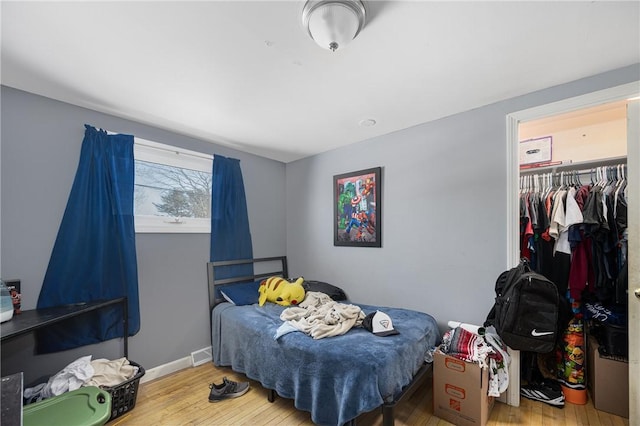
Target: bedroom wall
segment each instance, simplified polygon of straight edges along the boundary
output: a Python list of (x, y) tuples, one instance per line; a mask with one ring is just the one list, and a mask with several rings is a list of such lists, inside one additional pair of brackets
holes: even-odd
[[(240, 159), (246, 189), (254, 252), (256, 256), (275, 256), (285, 253), (285, 167), (282, 163), (191, 138), (24, 92), (3, 86), (1, 90), (2, 145), (1, 166), (2, 201), (1, 222), (1, 277), (21, 279), (24, 309), (35, 308), (49, 258), (76, 171), (85, 124), (206, 153), (219, 154)], [(206, 267), (209, 254), (209, 234), (136, 234), (140, 298), (141, 331), (129, 340), (129, 357), (148, 369), (186, 357), (192, 352), (210, 345)], [(99, 357), (113, 358), (122, 356), (122, 344), (120, 339), (59, 354), (32, 357), (33, 337), (25, 336), (2, 345), (2, 374), (24, 370), (26, 383), (42, 376), (55, 373), (78, 357), (89, 354)]]
[[(507, 197), (506, 114), (638, 80), (640, 76), (640, 64), (627, 67), (479, 108), (287, 164), (286, 169), (287, 213), (287, 251), (291, 275), (325, 281), (341, 286), (352, 300), (372, 304), (411, 308), (431, 313), (444, 331), (448, 319), (481, 324), (493, 304), (495, 279), (507, 266)], [(334, 247), (332, 224), (333, 206), (332, 175), (382, 166), (382, 248)]]

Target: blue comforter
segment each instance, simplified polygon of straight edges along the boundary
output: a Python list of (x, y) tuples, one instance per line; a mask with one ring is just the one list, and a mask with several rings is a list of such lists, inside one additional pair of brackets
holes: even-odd
[(340, 425), (387, 402), (391, 402), (412, 379), (425, 360), (425, 354), (439, 342), (439, 331), (436, 321), (428, 314), (406, 309), (360, 305), (365, 315), (379, 309), (389, 315), (400, 334), (384, 337), (376, 336), (360, 327), (354, 327), (344, 335), (315, 340), (302, 332), (289, 333), (275, 340), (276, 331), (283, 323), (279, 316), (284, 307), (274, 304), (237, 306), (224, 302), (214, 308), (212, 314), (212, 332), (213, 360), (216, 366), (228, 366), (252, 379), (260, 382), (265, 388), (273, 389), (282, 397), (293, 399), (298, 409), (309, 411), (313, 422), (320, 425)]

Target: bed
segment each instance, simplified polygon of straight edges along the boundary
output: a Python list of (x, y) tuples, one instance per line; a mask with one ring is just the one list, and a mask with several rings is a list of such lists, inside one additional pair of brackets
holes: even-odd
[[(294, 400), (296, 408), (310, 412), (312, 421), (320, 425), (354, 424), (357, 415), (382, 407), (384, 426), (394, 425), (394, 405), (412, 394), (415, 389), (430, 378), (431, 363), (425, 362), (425, 358), (440, 341), (437, 322), (428, 314), (406, 309), (359, 304), (349, 301), (343, 302), (359, 305), (365, 314), (381, 310), (392, 318), (394, 328), (400, 332), (396, 335), (383, 337), (377, 336), (361, 327), (353, 327), (344, 335), (315, 339), (302, 332), (291, 332), (275, 338), (276, 333), (283, 323), (279, 315), (286, 307), (267, 302), (263, 307), (249, 301), (234, 304), (224, 297), (233, 287), (255, 283), (267, 277), (277, 275), (288, 278), (286, 257), (265, 258), (235, 261), (209, 262), (207, 266), (211, 315), (213, 361), (215, 365), (229, 367), (258, 382), (269, 391), (269, 400), (273, 402), (276, 395)], [(216, 278), (218, 269), (243, 265), (255, 267), (249, 274), (232, 278)]]

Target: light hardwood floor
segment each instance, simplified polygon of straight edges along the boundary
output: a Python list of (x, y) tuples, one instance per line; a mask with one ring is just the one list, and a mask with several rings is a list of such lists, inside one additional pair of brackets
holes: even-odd
[[(267, 392), (259, 383), (249, 380), (251, 388), (248, 393), (241, 397), (214, 403), (208, 403), (209, 383), (221, 383), (224, 376), (236, 381), (247, 381), (246, 377), (227, 368), (217, 368), (211, 362), (200, 366), (184, 370), (140, 385), (135, 409), (109, 422), (108, 426), (147, 425), (175, 426), (180, 425), (313, 425), (309, 413), (295, 409), (292, 400), (278, 397), (274, 403), (268, 403)], [(567, 404), (561, 409), (542, 403), (522, 398), (520, 407), (516, 408), (497, 402), (491, 414), (488, 425), (594, 425), (629, 426), (629, 420), (596, 410), (590, 400), (586, 405)], [(431, 382), (424, 384), (408, 400), (396, 407), (396, 426), (438, 425), (451, 425), (433, 415)], [(382, 416), (379, 409), (357, 417), (358, 426), (382, 425)]]

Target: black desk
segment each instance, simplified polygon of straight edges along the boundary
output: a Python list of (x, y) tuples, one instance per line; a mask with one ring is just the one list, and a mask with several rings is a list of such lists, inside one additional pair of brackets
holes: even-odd
[(124, 335), (124, 356), (128, 358), (128, 305), (126, 296), (121, 298), (113, 299), (107, 301), (83, 303), (62, 306), (42, 309), (24, 310), (20, 314), (14, 315), (12, 319), (0, 325), (1, 342), (45, 327), (64, 320), (81, 315), (87, 312), (92, 311), (116, 304), (121, 303), (123, 307)]
[[(1, 342), (48, 326), (79, 315), (119, 303), (123, 304), (124, 340), (124, 356), (128, 359), (128, 305), (126, 296), (105, 301), (74, 304), (42, 309), (25, 310), (18, 314), (13, 316), (11, 320), (4, 322), (0, 325), (0, 332)], [(2, 388), (0, 406), (2, 407), (1, 414), (2, 424), (13, 425), (22, 425), (22, 398), (23, 376), (21, 372), (13, 375), (2, 378)]]

